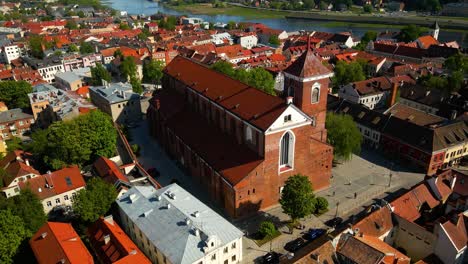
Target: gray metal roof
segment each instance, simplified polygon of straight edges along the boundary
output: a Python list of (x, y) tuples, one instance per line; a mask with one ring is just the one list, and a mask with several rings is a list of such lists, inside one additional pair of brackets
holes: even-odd
[(140, 95), (134, 93), (132, 87), (129, 83), (119, 83), (110, 83), (108, 87), (104, 86), (94, 87), (90, 87), (90, 91), (91, 90), (107, 101), (111, 104), (128, 101), (129, 100), (140, 99)]
[[(157, 190), (150, 186), (137, 186), (133, 187), (116, 202), (122, 210), (156, 247), (165, 256), (170, 260), (170, 263), (193, 263), (212, 251), (204, 249), (207, 245), (207, 241), (215, 241), (215, 248), (221, 247), (242, 237), (243, 233), (238, 229), (203, 203), (182, 188), (176, 184), (172, 184)], [(171, 198), (171, 194), (175, 194), (174, 198)]]
[(72, 83), (76, 81), (81, 80), (81, 78), (76, 74), (72, 72), (57, 72), (55, 75), (56, 78), (59, 78), (69, 83)]
[(30, 114), (23, 111), (23, 109), (17, 108), (9, 110), (8, 111), (0, 112), (0, 123), (4, 123), (11, 122), (18, 120), (25, 119), (32, 119), (33, 117), (34, 116)]

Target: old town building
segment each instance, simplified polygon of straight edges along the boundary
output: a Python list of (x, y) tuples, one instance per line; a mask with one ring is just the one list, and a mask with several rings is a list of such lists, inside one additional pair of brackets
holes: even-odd
[(163, 89), (157, 92), (148, 111), (151, 132), (159, 141), (170, 155), (183, 165), (192, 176), (205, 187), (211, 197), (224, 208), (229, 215), (236, 218), (248, 216), (260, 210), (277, 204), (285, 181), (291, 176), (299, 173), (308, 176), (315, 190), (320, 190), (328, 187), (330, 183), (332, 156), (332, 147), (326, 144), (326, 133), (325, 124), (327, 93), (330, 73), (311, 52), (305, 52), (298, 60), (285, 70), (285, 86), (290, 96), (284, 98), (272, 96), (181, 56), (175, 58), (164, 70)]

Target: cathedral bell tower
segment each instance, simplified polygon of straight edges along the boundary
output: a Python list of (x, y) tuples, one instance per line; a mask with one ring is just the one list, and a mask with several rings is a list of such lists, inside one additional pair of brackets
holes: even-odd
[(326, 131), (325, 126), (327, 98), (329, 87), (330, 79), (333, 75), (333, 72), (323, 65), (321, 61), (314, 55), (310, 43), (310, 35), (307, 40), (307, 48), (305, 52), (284, 71), (284, 86), (285, 96), (289, 96), (293, 97), (293, 103), (305, 113), (314, 119), (314, 124), (313, 137), (321, 141), (326, 142)]

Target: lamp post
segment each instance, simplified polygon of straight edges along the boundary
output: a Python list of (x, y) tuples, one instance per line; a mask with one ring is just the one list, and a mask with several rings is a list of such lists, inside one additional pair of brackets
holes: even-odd
[(338, 200), (336, 203), (336, 206), (335, 219), (338, 215), (338, 208), (340, 203)]
[(389, 180), (388, 187), (391, 187), (392, 175), (391, 171), (389, 175)]

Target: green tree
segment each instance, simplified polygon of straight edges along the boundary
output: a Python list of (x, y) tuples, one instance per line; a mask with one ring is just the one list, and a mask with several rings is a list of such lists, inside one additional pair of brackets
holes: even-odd
[(120, 71), (122, 76), (128, 80), (129, 80), (133, 77), (135, 77), (137, 72), (137, 68), (136, 63), (134, 57), (129, 56), (124, 58), (123, 59), (120, 65)]
[(402, 28), (399, 35), (398, 36), (399, 41), (407, 42), (411, 42), (415, 40), (419, 37), (420, 37), (423, 32), (421, 28), (420, 27), (416, 25), (411, 24)]
[(111, 75), (103, 65), (99, 63), (97, 63), (96, 66), (91, 68), (91, 73), (92, 77), (91, 80), (91, 84), (97, 86), (102, 86), (103, 84), (102, 80), (109, 82), (111, 81)]
[(366, 13), (372, 13), (373, 9), (371, 5), (364, 5), (363, 7), (363, 11)]
[(14, 137), (9, 140), (5, 141), (5, 142), (7, 146), (7, 150), (10, 152), (16, 150), (22, 150), (23, 148), (22, 140), (18, 137)]
[(90, 43), (86, 42), (85, 43), (84, 41), (80, 43), (80, 53), (83, 54), (87, 54), (92, 53), (94, 52), (94, 48), (93, 47)]
[(133, 92), (134, 92), (141, 95), (143, 93), (143, 89), (141, 83), (141, 82), (137, 77), (133, 76), (131, 76), (130, 79), (130, 83), (132, 87)]
[(211, 64), (211, 69), (212, 69), (218, 72), (223, 73), (232, 77), (233, 75), (234, 77), (234, 71), (235, 71), (232, 64), (226, 61), (222, 60), (218, 61), (212, 65)]
[(33, 90), (31, 84), (25, 81), (0, 81), (0, 101), (4, 101), (9, 109), (18, 108), (29, 108), (30, 106), (29, 100), (28, 93), (32, 93)]
[(457, 71), (453, 71), (448, 77), (448, 86), (449, 92), (454, 92), (458, 91), (462, 88), (464, 81), (464, 74), (461, 69)]
[(291, 217), (293, 221), (311, 214), (315, 211), (314, 200), (315, 200), (313, 191), (312, 186), (307, 176), (298, 174), (288, 178), (285, 183), (284, 187), (281, 194), (280, 203), (284, 212)]
[(71, 20), (67, 20), (67, 22), (65, 26), (67, 28), (71, 30), (73, 30), (78, 29), (78, 25), (77, 24), (74, 20), (70, 19)]
[(453, 55), (446, 59), (444, 63), (444, 68), (445, 68), (451, 71), (456, 71), (461, 70), (466, 74), (468, 74), (468, 57), (459, 53), (455, 54), (457, 55)]
[(275, 81), (271, 73), (270, 73), (266, 70), (263, 68), (254, 68), (249, 71), (248, 72), (248, 76), (249, 75), (247, 83), (251, 86), (261, 90), (271, 95), (275, 95), (274, 89)]
[(78, 11), (77, 15), (81, 18), (84, 18), (85, 16), (84, 12), (82, 11)]
[(270, 221), (264, 221), (260, 223), (259, 229), (258, 231), (259, 233), (263, 238), (268, 237), (270, 238), (274, 236), (277, 232), (275, 225)]
[(350, 63), (347, 63), (343, 61), (338, 61), (336, 64), (334, 71), (335, 75), (332, 77), (332, 81), (334, 86), (337, 87), (341, 85), (345, 85), (350, 83), (353, 82), (365, 80), (365, 75), (364, 70), (361, 63), (355, 61)]
[(332, 112), (327, 113), (326, 122), (327, 135), (328, 143), (334, 147), (334, 156), (346, 160), (350, 160), (353, 153), (359, 153), (361, 148), (362, 137), (356, 125), (351, 116), (348, 115), (336, 114)]
[(322, 197), (317, 197), (315, 201), (316, 212), (317, 214), (321, 214), (327, 210), (329, 204), (326, 198)]
[(120, 29), (123, 30), (127, 30), (131, 29), (129, 25), (126, 23), (121, 22), (119, 26)]
[(79, 215), (82, 221), (87, 222), (95, 222), (101, 216), (108, 212), (112, 204), (117, 197), (117, 192), (114, 186), (104, 181), (100, 178), (92, 178), (87, 184), (86, 188), (79, 191), (77, 195), (73, 204), (73, 208), (75, 212)]
[(20, 217), (16, 216), (9, 210), (0, 210), (0, 263), (13, 263), (12, 258), (16, 253), (23, 240), (26, 236), (26, 232), (24, 223)]
[(81, 166), (89, 164), (100, 156), (111, 157), (115, 152), (117, 133), (109, 116), (99, 110), (95, 110), (69, 121), (55, 122), (44, 131), (38, 130), (32, 134), (33, 141), (28, 145), (28, 149), (37, 150), (34, 153), (38, 160), (42, 160), (48, 168), (59, 169), (64, 166), (76, 164)]
[(377, 37), (377, 32), (373, 31), (367, 31), (363, 36), (361, 39), (360, 43), (355, 47), (360, 50), (364, 50), (367, 46), (370, 41), (375, 41)]
[(280, 41), (278, 37), (278, 35), (274, 35), (274, 34), (270, 36), (269, 39), (269, 44), (276, 45), (276, 46), (280, 45)]
[(42, 36), (36, 35), (32, 35), (29, 39), (29, 46), (31, 55), (34, 57), (41, 59), (44, 57), (44, 52), (43, 43), (44, 41)]
[(164, 66), (163, 62), (156, 60), (151, 60), (143, 65), (143, 81), (146, 83), (159, 84), (161, 79), (162, 79)]
[(79, 51), (78, 47), (74, 44), (70, 44), (67, 51), (73, 53), (73, 52), (77, 52)]
[(26, 190), (22, 190), (20, 194), (8, 199), (10, 202), (10, 206), (7, 208), (0, 208), (3, 209), (8, 209), (15, 215), (21, 218), (25, 225), (25, 229), (27, 236), (31, 236), (47, 221), (47, 217), (44, 212), (42, 204), (37, 195), (32, 192), (28, 189), (24, 189)]
[(227, 29), (231, 30), (236, 29), (237, 24), (236, 23), (235, 21), (229, 21), (227, 24)]
[(447, 91), (448, 85), (448, 81), (446, 78), (439, 76), (430, 76), (426, 79), (428, 80), (423, 80), (423, 84), (429, 88), (432, 89), (436, 89), (444, 91)]

